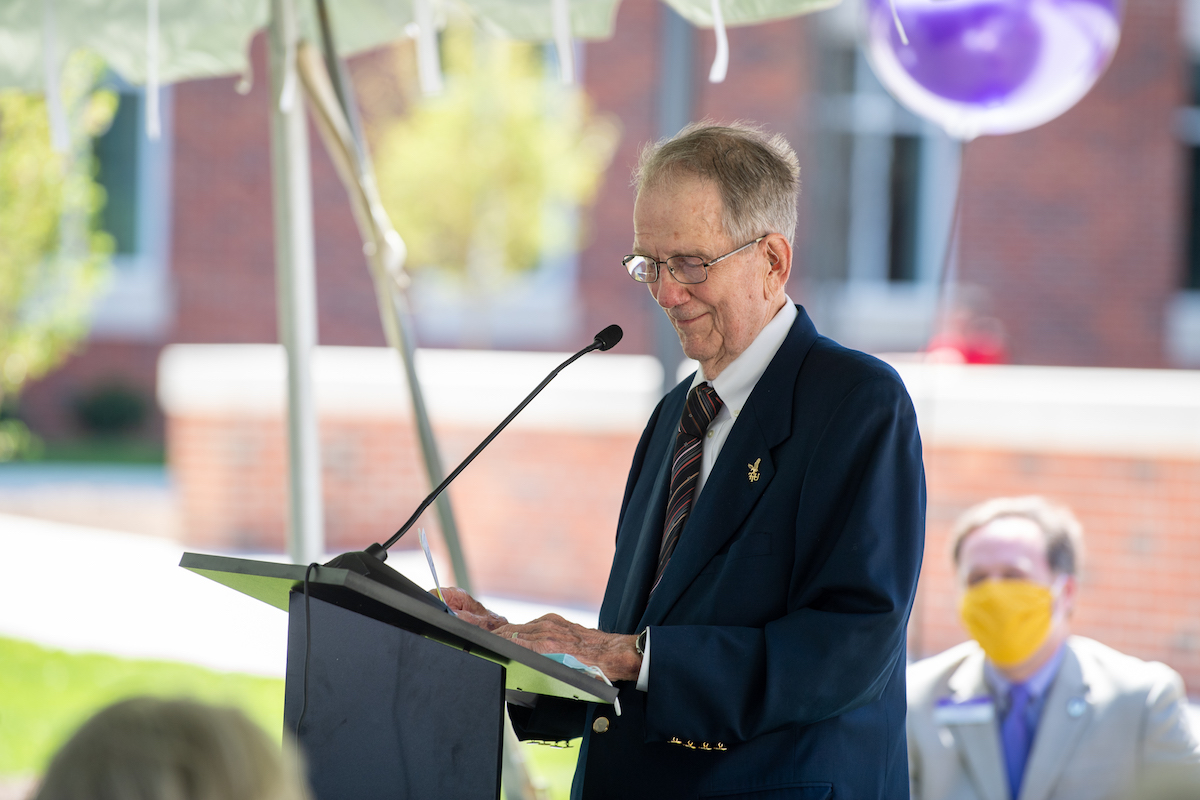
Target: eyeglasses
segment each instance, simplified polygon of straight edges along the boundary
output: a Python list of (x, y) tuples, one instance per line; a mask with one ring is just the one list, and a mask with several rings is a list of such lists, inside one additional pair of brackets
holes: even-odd
[(632, 278), (641, 283), (655, 283), (660, 277), (659, 264), (665, 265), (677, 282), (681, 284), (698, 284), (706, 281), (708, 268), (768, 238), (764, 235), (723, 255), (706, 262), (696, 256), (674, 256), (662, 261), (658, 261), (648, 256), (635, 254), (623, 256), (622, 263)]

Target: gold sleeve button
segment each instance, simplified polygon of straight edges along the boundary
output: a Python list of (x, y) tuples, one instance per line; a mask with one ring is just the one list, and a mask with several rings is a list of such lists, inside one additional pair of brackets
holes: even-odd
[(600, 734), (604, 733), (609, 729), (610, 725), (608, 718), (603, 716), (599, 716), (594, 719), (592, 726), (592, 729), (595, 733)]

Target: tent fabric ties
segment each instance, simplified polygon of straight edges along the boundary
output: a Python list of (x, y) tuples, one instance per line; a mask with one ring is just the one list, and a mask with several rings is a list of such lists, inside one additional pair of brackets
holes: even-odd
[(899, 18), (895, 0), (890, 0), (890, 7), (893, 20), (901, 41), (904, 46), (908, 46), (909, 42), (904, 28)]
[(560, 77), (563, 84), (574, 84), (576, 79), (573, 44), (571, 33), (571, 20), (569, 0), (551, 0), (552, 24), (556, 49), (558, 57)]
[(414, 14), (416, 26), (415, 36), (417, 48), (418, 79), (422, 93), (427, 96), (442, 94), (443, 88), (443, 80), (432, 4), (432, 0), (414, 0)]
[(721, 0), (711, 0), (714, 33), (716, 40), (716, 51), (713, 63), (710, 70), (709, 79), (710, 83), (722, 83), (727, 76), (729, 59), (729, 54), (727, 34), (721, 6)]
[(160, 33), (159, 16), (159, 0), (148, 0), (146, 54), (147, 58), (146, 105), (146, 117), (145, 122), (147, 138), (151, 141), (159, 141), (161, 134), (160, 87), (159, 62), (159, 37)]
[(61, 95), (61, 63), (58, 53), (56, 23), (54, 9), (54, 0), (43, 0), (43, 52), (45, 83), (45, 96), (53, 150), (63, 155), (70, 149), (70, 137), (64, 108)]

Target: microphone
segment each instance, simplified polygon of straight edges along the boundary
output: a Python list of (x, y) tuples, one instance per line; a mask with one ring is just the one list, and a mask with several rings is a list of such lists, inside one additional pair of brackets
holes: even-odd
[(623, 336), (623, 331), (619, 325), (614, 324), (605, 328), (594, 337), (593, 345), (602, 351), (607, 351), (619, 343)]
[[(387, 557), (387, 550), (407, 532), (421, 515), (449, 485), (475, 458), (562, 370), (584, 355), (595, 350), (606, 351), (616, 345), (624, 335), (620, 326), (614, 324), (607, 327), (595, 336), (593, 342), (568, 358), (552, 371), (425, 499), (424, 499), (406, 522), (384, 544), (374, 543), (363, 551), (346, 553), (337, 557), (324, 566), (345, 568), (378, 580), (411, 596), (415, 596), (440, 608), (444, 608), (443, 604), (431, 595), (410, 582), (397, 572), (381, 564)], [(416, 589), (418, 594), (414, 595), (411, 589)]]

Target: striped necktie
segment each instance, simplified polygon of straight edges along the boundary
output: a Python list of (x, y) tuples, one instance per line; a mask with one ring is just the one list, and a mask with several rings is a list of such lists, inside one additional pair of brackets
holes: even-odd
[(701, 383), (690, 391), (678, 426), (664, 529), (656, 573), (650, 592), (655, 590), (676, 546), (690, 512), (699, 475), (702, 456), (702, 443), (708, 427), (724, 405), (709, 383)]

